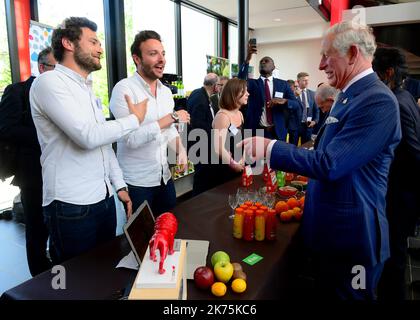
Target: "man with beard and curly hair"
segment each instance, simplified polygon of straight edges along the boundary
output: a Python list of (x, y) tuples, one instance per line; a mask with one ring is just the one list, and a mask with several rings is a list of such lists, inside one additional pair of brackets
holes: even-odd
[(119, 198), (127, 206), (127, 216), (131, 215), (132, 207), (125, 183), (111, 144), (125, 135), (137, 129), (144, 118), (147, 106), (147, 99), (138, 105), (130, 107), (130, 113), (118, 120), (106, 121), (102, 113), (100, 100), (94, 96), (89, 73), (101, 69), (100, 59), (104, 50), (96, 34), (97, 27), (95, 23), (85, 18), (77, 17), (69, 17), (53, 32), (52, 41), (53, 53), (58, 63), (53, 71), (42, 74), (34, 81), (30, 91), (30, 99), (32, 115), (41, 149), (41, 158), (43, 185), (43, 212), (50, 236), (50, 252), (53, 263), (56, 264), (87, 251), (94, 247), (115, 237), (116, 227), (116, 212), (113, 194), (113, 186)]

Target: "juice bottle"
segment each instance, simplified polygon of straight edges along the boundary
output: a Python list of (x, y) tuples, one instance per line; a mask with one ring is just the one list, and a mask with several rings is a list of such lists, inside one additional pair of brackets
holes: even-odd
[(255, 219), (255, 240), (259, 241), (263, 241), (265, 237), (265, 218), (264, 211), (262, 210), (256, 210)]
[(235, 213), (233, 221), (233, 237), (240, 239), (243, 237), (243, 233), (244, 213), (244, 209), (240, 208), (236, 208), (235, 211)]
[(252, 210), (245, 210), (244, 214), (245, 214), (243, 226), (243, 239), (247, 241), (252, 241), (254, 238), (254, 229), (255, 223), (254, 214)]
[(276, 238), (276, 228), (277, 224), (276, 217), (276, 211), (273, 209), (269, 209), (266, 214), (265, 229), (265, 238), (268, 240), (275, 240)]

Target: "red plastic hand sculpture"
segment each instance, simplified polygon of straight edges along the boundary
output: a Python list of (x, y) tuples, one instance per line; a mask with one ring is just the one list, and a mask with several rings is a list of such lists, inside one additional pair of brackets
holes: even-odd
[(158, 260), (157, 259), (155, 251), (158, 249), (160, 253), (159, 272), (161, 274), (165, 273), (165, 268), (164, 270), (163, 265), (168, 253), (169, 248), (169, 254), (172, 255), (174, 251), (173, 247), (174, 243), (174, 238), (177, 231), (177, 221), (175, 216), (171, 212), (167, 212), (162, 214), (156, 219), (155, 226), (155, 232), (151, 239), (149, 243), (150, 251), (150, 258), (154, 261)]

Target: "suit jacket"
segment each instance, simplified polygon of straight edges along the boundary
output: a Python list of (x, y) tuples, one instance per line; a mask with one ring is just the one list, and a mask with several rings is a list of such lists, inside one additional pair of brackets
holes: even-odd
[[(245, 119), (245, 128), (254, 130), (260, 127), (260, 120), (265, 103), (265, 93), (264, 84), (261, 78), (257, 79), (248, 79), (247, 78), (249, 65), (245, 63), (241, 66), (238, 77), (242, 79), (247, 79), (248, 88), (249, 94), (247, 112)], [(281, 79), (273, 78), (273, 96), (277, 92), (283, 93), (283, 98), (288, 99), (288, 102), (284, 105), (278, 105), (273, 107), (273, 121), (276, 134), (279, 139), (285, 141), (287, 133), (287, 123), (290, 111), (295, 110), (300, 106), (295, 96), (291, 90), (287, 82)]]
[(29, 91), (35, 77), (30, 77), (28, 80), (7, 86), (2, 97), (0, 104), (0, 115), (2, 119), (0, 126), (0, 138), (9, 141), (18, 146), (17, 167), (17, 171), (13, 180), (12, 184), (22, 187), (42, 187), (42, 181), (40, 160), (41, 150), (39, 144), (35, 127), (32, 119), (29, 98)]
[(190, 125), (191, 129), (199, 128), (204, 130), (208, 133), (210, 133), (212, 128), (213, 116), (210, 109), (211, 103), (208, 95), (204, 87), (192, 91), (187, 101), (187, 109), (189, 113), (191, 118)]
[(389, 256), (389, 247), (388, 224), (385, 212), (385, 198), (387, 187), (387, 178), (394, 151), (401, 138), (398, 104), (394, 95), (379, 79), (374, 72), (351, 84), (346, 93), (340, 95), (318, 136), (316, 150), (307, 150), (276, 141), (271, 154), (271, 168), (302, 174), (310, 177), (305, 200), (305, 207), (302, 224), (302, 232), (305, 244), (312, 252), (333, 257), (342, 257), (350, 265), (374, 266), (379, 262), (384, 262)]
[[(288, 126), (289, 130), (298, 130), (300, 126), (302, 120), (303, 112), (303, 102), (302, 102), (300, 97), (298, 97), (297, 100), (299, 104), (299, 107), (295, 109), (290, 113)], [(308, 117), (312, 117), (312, 121), (314, 121), (318, 124), (319, 118), (319, 109), (315, 101), (315, 92), (311, 90), (307, 89), (307, 98), (309, 106), (307, 115)]]
[(418, 185), (418, 181), (420, 180), (420, 109), (411, 94), (403, 89), (399, 88), (394, 91), (399, 105), (402, 135), (402, 139), (395, 151), (395, 158), (391, 166), (389, 178), (389, 183), (394, 185), (399, 191), (404, 190), (416, 190), (420, 192)]

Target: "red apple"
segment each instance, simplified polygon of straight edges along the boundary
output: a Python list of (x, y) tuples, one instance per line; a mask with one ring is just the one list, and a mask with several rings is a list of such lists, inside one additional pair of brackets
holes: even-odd
[(209, 267), (203, 266), (201, 266), (196, 269), (194, 273), (194, 281), (196, 286), (201, 289), (207, 289), (211, 287), (214, 282), (214, 275), (213, 271)]

